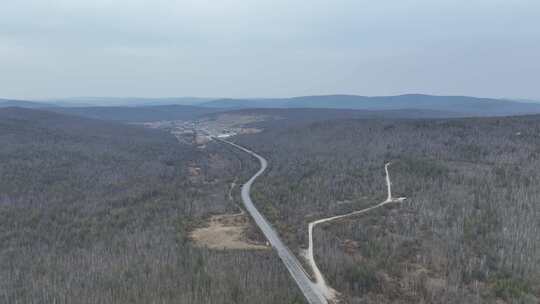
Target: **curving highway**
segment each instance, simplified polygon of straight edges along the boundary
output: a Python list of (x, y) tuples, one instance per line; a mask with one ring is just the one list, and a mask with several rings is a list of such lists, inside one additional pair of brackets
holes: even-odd
[(282, 241), (279, 237), (277, 233), (271, 225), (257, 209), (253, 203), (250, 194), (250, 190), (253, 183), (267, 168), (267, 160), (250, 150), (234, 143), (214, 137), (215, 140), (231, 145), (251, 155), (260, 161), (261, 167), (258, 172), (254, 175), (242, 186), (241, 193), (243, 203), (246, 209), (272, 246), (276, 251), (308, 302), (311, 304), (326, 304), (329, 302), (322, 293), (320, 288), (310, 280), (309, 276), (296, 257)]

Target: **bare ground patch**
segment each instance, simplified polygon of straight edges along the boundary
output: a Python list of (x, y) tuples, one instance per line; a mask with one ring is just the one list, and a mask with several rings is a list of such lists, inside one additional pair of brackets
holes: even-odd
[(238, 214), (228, 215), (217, 215), (210, 218), (207, 227), (199, 228), (192, 231), (190, 235), (192, 240), (199, 246), (219, 250), (235, 249), (254, 250), (269, 249), (270, 247), (249, 240), (245, 234), (249, 224), (247, 216), (243, 213)]

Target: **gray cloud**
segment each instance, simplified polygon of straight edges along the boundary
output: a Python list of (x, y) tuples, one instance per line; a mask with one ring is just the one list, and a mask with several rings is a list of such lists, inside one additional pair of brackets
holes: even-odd
[(380, 1), (350, 0), (223, 0), (219, 1), (187, 0), (180, 1), (166, 0), (149, 1), (135, 0), (19, 0), (1, 4), (0, 21), (0, 96), (22, 98), (107, 95), (112, 96), (285, 96), (311, 94), (344, 93), (379, 95), (413, 92), (486, 96), (512, 96), (540, 98), (537, 80), (540, 70), (540, 1), (465, 0), (443, 1), (421, 0)]

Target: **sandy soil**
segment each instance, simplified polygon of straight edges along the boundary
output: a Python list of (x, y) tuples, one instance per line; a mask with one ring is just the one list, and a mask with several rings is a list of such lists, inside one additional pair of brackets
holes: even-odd
[(195, 229), (191, 234), (192, 240), (199, 246), (207, 247), (211, 249), (223, 250), (232, 249), (245, 249), (253, 250), (270, 249), (270, 247), (246, 240), (245, 232), (249, 223), (245, 213), (238, 213), (240, 214), (211, 216), (207, 227)]

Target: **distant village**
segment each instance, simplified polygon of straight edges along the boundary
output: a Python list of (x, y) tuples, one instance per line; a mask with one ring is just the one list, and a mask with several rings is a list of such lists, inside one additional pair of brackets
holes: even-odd
[(228, 138), (240, 134), (259, 133), (262, 130), (251, 127), (245, 127), (235, 119), (228, 119), (207, 119), (192, 121), (184, 121), (180, 120), (172, 121), (160, 121), (143, 123), (142, 125), (149, 128), (166, 130), (173, 134), (179, 141), (196, 145), (202, 148), (214, 138)]

